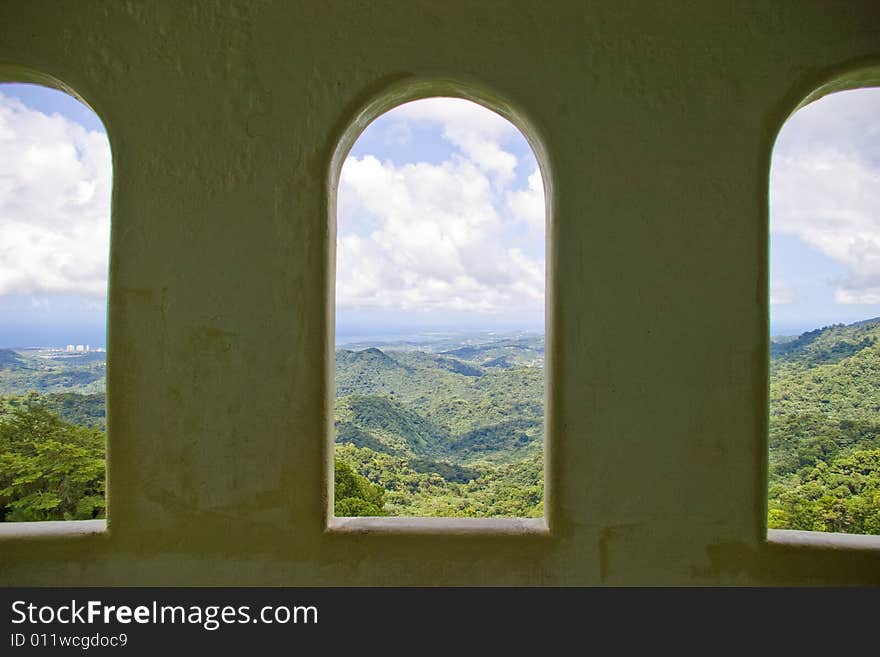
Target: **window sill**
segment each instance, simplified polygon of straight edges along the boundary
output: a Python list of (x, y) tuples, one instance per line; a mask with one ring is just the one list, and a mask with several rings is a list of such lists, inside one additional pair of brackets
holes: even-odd
[(33, 539), (75, 537), (106, 533), (107, 529), (107, 522), (104, 518), (97, 520), (55, 521), (20, 522), (10, 522), (0, 523), (0, 541), (8, 539)]
[(767, 541), (771, 545), (829, 550), (867, 550), (880, 551), (880, 536), (793, 530), (769, 529), (767, 533)]
[(428, 518), (408, 517), (335, 517), (328, 520), (327, 533), (350, 534), (419, 534), (442, 535), (516, 535), (549, 536), (549, 528), (544, 518), (450, 518), (432, 517)]

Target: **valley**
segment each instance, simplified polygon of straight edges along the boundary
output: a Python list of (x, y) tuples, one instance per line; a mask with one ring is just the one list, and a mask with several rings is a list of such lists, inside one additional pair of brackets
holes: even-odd
[[(538, 334), (434, 334), (394, 339), (350, 341), (336, 350), (335, 447), (336, 515), (468, 517), (541, 517), (544, 512), (544, 339)], [(880, 535), (880, 318), (848, 325), (833, 325), (795, 336), (780, 336), (771, 340), (768, 484), (769, 527)], [(39, 520), (101, 517), (103, 511), (105, 410), (104, 405), (105, 365), (103, 352), (65, 354), (50, 350), (0, 350), (0, 518), (7, 520)]]

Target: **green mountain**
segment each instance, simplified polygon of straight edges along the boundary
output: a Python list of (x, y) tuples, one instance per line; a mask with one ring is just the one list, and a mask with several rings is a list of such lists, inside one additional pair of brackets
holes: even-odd
[(23, 359), (19, 353), (11, 349), (0, 349), (0, 369), (6, 370), (25, 369), (27, 368), (27, 362)]
[(63, 393), (102, 394), (105, 389), (105, 356), (103, 352), (74, 353), (70, 354), (47, 350), (21, 350), (1, 349), (0, 354), (0, 395), (20, 395), (30, 391), (45, 393)]
[(837, 362), (876, 344), (880, 335), (880, 318), (875, 318), (848, 325), (838, 324), (813, 330), (788, 340), (777, 339), (771, 342), (770, 352), (773, 364), (778, 367), (790, 364), (797, 364), (803, 366), (812, 366)]
[(445, 452), (450, 441), (449, 432), (395, 400), (380, 396), (349, 395), (337, 399), (335, 418), (337, 425), (337, 442), (351, 442), (360, 446), (367, 446), (390, 454), (429, 455)]
[(336, 369), (337, 391), (336, 420), (346, 436), (353, 436), (351, 442), (365, 444), (364, 434), (372, 436), (374, 444), (384, 444), (387, 452), (440, 456), (461, 461), (474, 460), (509, 460), (509, 450), (526, 444), (541, 445), (543, 426), (543, 367), (485, 367), (481, 365), (483, 351), (473, 353), (471, 361), (420, 351), (386, 351), (373, 348), (357, 352), (337, 350)]
[[(543, 512), (543, 337), (481, 341), (452, 349), (416, 349), (410, 342), (399, 349), (370, 347), (360, 350), (337, 350), (336, 357), (337, 400), (335, 410), (337, 457), (368, 481), (388, 491), (384, 506), (389, 515), (538, 516)], [(529, 481), (529, 495), (521, 493), (523, 477)]]
[[(880, 468), (873, 466), (880, 454), (880, 318), (847, 325), (835, 325), (808, 332), (794, 339), (771, 343), (770, 412), (769, 427), (770, 527), (860, 533), (880, 533)], [(860, 464), (853, 471), (852, 463)]]
[[(541, 336), (476, 336), (456, 342), (449, 336), (429, 342), (412, 341), (336, 351), (335, 447), (337, 487), (345, 496), (336, 500), (338, 514), (538, 517), (543, 514), (544, 342)], [(781, 528), (880, 534), (880, 318), (845, 326), (834, 325), (799, 335), (774, 338), (771, 344), (769, 442), (769, 526)], [(0, 350), (0, 434), (6, 442), (0, 452), (0, 518), (52, 519), (96, 516), (103, 512), (104, 353), (68, 354), (52, 350), (4, 350)], [(60, 496), (54, 487), (64, 484), (66, 493)]]

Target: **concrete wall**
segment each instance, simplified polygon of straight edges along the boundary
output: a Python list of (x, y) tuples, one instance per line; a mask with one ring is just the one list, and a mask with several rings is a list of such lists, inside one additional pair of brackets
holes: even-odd
[[(0, 541), (0, 583), (42, 585), (137, 584), (880, 584), (880, 548), (767, 543), (764, 523), (766, 460), (768, 169), (775, 134), (790, 112), (814, 89), (858, 71), (861, 85), (879, 79), (868, 67), (880, 64), (880, 6), (875, 0), (839, 2), (465, 1), (354, 2), (11, 0), (0, 4), (0, 78), (67, 84), (96, 110), (108, 128), (114, 159), (108, 382), (110, 521), (106, 533), (54, 536), (8, 536)], [(401, 85), (438, 76), (504, 100), (541, 136), (552, 177), (551, 371), (548, 534), (327, 533), (325, 526), (332, 267), (328, 183), (337, 142), (363, 109)]]

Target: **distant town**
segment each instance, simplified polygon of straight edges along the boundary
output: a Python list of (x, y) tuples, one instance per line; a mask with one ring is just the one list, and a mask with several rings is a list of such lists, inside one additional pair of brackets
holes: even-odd
[(12, 350), (24, 355), (29, 355), (44, 358), (60, 358), (84, 356), (88, 354), (103, 354), (107, 350), (103, 347), (93, 347), (88, 344), (69, 344), (65, 346), (20, 347), (12, 348)]
[(69, 353), (74, 352), (105, 352), (105, 348), (98, 348), (92, 349), (90, 345), (86, 345), (78, 344), (79, 345), (67, 344), (65, 351)]

